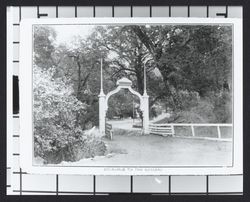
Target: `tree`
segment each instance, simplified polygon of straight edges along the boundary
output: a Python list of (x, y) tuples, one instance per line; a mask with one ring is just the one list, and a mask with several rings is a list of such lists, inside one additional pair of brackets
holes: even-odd
[(211, 91), (218, 91), (222, 89), (222, 84), (225, 80), (229, 83), (231, 82), (232, 50), (231, 40), (232, 32), (230, 26), (179, 26), (151, 26), (149, 30), (144, 26), (132, 26), (133, 31), (137, 34), (141, 41), (147, 48), (153, 57), (156, 65), (160, 72), (162, 77), (166, 94), (164, 95), (174, 101), (172, 107), (176, 107), (177, 109), (181, 109), (181, 100), (178, 91), (183, 90), (189, 90), (198, 92), (201, 97), (205, 97)]
[(54, 58), (54, 54), (56, 50), (54, 42), (55, 42), (56, 38), (56, 34), (55, 30), (51, 27), (47, 26), (43, 26), (38, 25), (34, 26), (34, 32), (33, 30), (34, 36), (34, 63), (38, 66), (43, 69), (47, 69), (52, 68), (52, 67), (57, 65), (57, 63)]
[(207, 99), (214, 105), (214, 100), (208, 99), (211, 93), (209, 92), (218, 92), (222, 90), (225, 83), (230, 87), (231, 79), (231, 49), (231, 27), (227, 26), (212, 26), (206, 25), (202, 26), (188, 25), (168, 25), (150, 26), (127, 25), (123, 26), (97, 26), (93, 34), (92, 41), (98, 47), (104, 48), (108, 51), (109, 69), (110, 79), (114, 82), (121, 77), (125, 76), (133, 81), (133, 88), (137, 89), (142, 95), (143, 91), (143, 67), (147, 66), (147, 82), (148, 80), (147, 90), (150, 97), (150, 107), (165, 102), (166, 106), (176, 112), (184, 110), (188, 110), (186, 102), (190, 100), (189, 96), (182, 97), (182, 92), (187, 92), (191, 96), (197, 92), (202, 100)]
[[(143, 83), (144, 75), (143, 73), (145, 64), (150, 58), (148, 52), (139, 39), (131, 29), (130, 26), (97, 26), (95, 30), (95, 40), (99, 47), (101, 47), (109, 51), (108, 57), (109, 67), (111, 70), (110, 79), (116, 82), (116, 80), (120, 78), (125, 76), (131, 80), (135, 82), (134, 86), (139, 93), (143, 94), (143, 87), (144, 89)], [(147, 72), (153, 71), (149, 62), (148, 65)]]

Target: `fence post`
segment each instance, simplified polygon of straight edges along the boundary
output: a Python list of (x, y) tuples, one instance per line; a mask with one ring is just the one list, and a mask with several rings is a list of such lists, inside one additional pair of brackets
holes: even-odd
[(194, 127), (195, 126), (191, 125), (192, 135), (194, 138), (195, 134)]
[(173, 135), (175, 135), (174, 125), (172, 124), (171, 123), (171, 127)]
[(220, 126), (218, 124), (217, 128), (218, 134), (218, 138), (221, 139), (221, 135)]

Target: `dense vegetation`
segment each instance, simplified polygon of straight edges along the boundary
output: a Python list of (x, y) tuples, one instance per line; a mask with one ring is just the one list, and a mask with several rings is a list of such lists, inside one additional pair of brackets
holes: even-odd
[[(98, 96), (100, 89), (100, 58), (104, 59), (103, 67), (104, 71), (104, 89), (105, 93), (115, 88), (116, 81), (124, 76), (130, 79), (133, 83), (133, 88), (142, 94), (144, 87), (143, 78), (144, 80), (143, 70), (146, 66), (147, 86), (147, 91), (150, 97), (150, 116), (154, 117), (163, 111), (171, 113), (171, 117), (163, 120), (163, 122), (208, 123), (227, 123), (232, 121), (231, 113), (232, 77), (232, 31), (230, 26), (191, 25), (142, 26), (95, 26), (89, 36), (84, 38), (77, 35), (71, 43), (63, 44), (57, 44), (57, 34), (53, 26), (34, 26), (34, 83), (35, 155), (49, 159), (54, 155), (58, 156), (59, 152), (62, 157), (58, 161), (54, 158), (53, 162), (59, 162), (63, 160), (75, 160), (89, 155), (77, 154), (73, 150), (73, 145), (80, 145), (79, 149), (87, 146), (86, 141), (101, 145), (102, 154), (106, 151), (101, 140), (95, 137), (86, 135), (83, 131), (94, 126), (98, 126)], [(108, 112), (108, 119), (117, 116), (134, 116), (133, 108), (131, 102), (139, 103), (137, 99), (131, 95), (119, 94), (109, 100), (112, 107)], [(139, 114), (140, 114), (138, 104), (134, 104)], [(93, 151), (87, 150), (94, 155)], [(71, 153), (75, 154), (73, 158)]]

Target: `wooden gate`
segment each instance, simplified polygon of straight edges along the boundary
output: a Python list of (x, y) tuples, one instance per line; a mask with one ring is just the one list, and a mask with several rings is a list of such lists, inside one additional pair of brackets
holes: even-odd
[(112, 125), (110, 123), (106, 122), (105, 125), (105, 135), (108, 139), (112, 140), (113, 132)]

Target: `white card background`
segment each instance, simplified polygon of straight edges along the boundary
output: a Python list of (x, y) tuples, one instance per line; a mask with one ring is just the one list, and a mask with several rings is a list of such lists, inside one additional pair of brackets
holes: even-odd
[[(7, 194), (21, 195), (22, 194), (51, 194), (55, 195), (60, 194), (105, 194), (115, 192), (139, 192), (176, 194), (187, 193), (212, 194), (241, 194), (243, 191), (243, 175), (219, 176), (125, 176), (87, 176), (65, 175), (48, 175), (28, 174), (21, 170), (19, 164), (19, 115), (12, 116), (12, 92), (7, 92), (8, 101), (7, 112), (8, 110), (7, 141)], [(19, 75), (19, 25), (20, 19), (26, 18), (71, 17), (170, 17), (226, 17), (242, 18), (242, 7), (226, 6), (201, 6), (197, 7), (193, 6), (188, 7), (184, 6), (179, 7), (175, 6), (151, 7), (147, 6), (109, 7), (84, 7), (11, 7), (7, 8), (8, 34), (7, 38), (9, 46), (7, 52), (8, 56), (7, 67), (8, 79), (8, 89), (12, 89), (12, 75)]]

